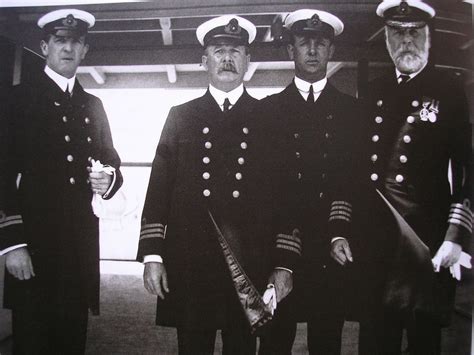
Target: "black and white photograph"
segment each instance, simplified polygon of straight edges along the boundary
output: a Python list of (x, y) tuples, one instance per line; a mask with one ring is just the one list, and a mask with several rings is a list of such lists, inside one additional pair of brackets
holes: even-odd
[(474, 292), (471, 255), (474, 250), (472, 192), (474, 89), (474, 0), (0, 0), (0, 355), (152, 355), (474, 355), (472, 304)]

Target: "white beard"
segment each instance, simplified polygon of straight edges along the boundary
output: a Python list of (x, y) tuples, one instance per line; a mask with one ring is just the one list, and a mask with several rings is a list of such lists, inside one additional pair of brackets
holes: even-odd
[(390, 44), (386, 35), (386, 47), (391, 58), (393, 62), (397, 68), (401, 73), (408, 74), (415, 73), (421, 70), (427, 64), (429, 56), (430, 42), (428, 35), (427, 38), (422, 49), (418, 49), (412, 45), (408, 47), (400, 47), (396, 49), (391, 48)]

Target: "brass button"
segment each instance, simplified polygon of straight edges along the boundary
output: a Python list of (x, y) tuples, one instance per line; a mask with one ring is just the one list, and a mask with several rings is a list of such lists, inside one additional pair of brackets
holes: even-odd
[(300, 180), (302, 179), (302, 174), (303, 173), (299, 172), (297, 174), (297, 179)]
[(69, 181), (71, 185), (74, 185), (75, 183), (75, 178), (74, 177), (70, 177)]
[(319, 193), (319, 197), (320, 199), (324, 198), (325, 194), (322, 192)]
[(71, 140), (70, 136), (68, 135), (67, 134), (64, 138), (66, 142), (70, 142)]
[(377, 154), (373, 154), (371, 157), (371, 161), (374, 162), (376, 162), (378, 158)]
[(296, 158), (300, 158), (301, 157), (301, 153), (300, 152), (296, 152), (296, 154), (295, 152)]
[(402, 175), (396, 175), (395, 180), (399, 183), (403, 182), (404, 180), (404, 176)]
[(404, 164), (405, 163), (407, 162), (407, 157), (405, 155), (401, 155), (399, 159), (400, 159), (400, 162)]
[(211, 193), (210, 190), (206, 189), (204, 191), (203, 189), (203, 194), (205, 197), (209, 197)]
[(84, 120), (85, 123), (88, 124), (90, 123), (90, 120), (87, 116)]
[(298, 133), (294, 133), (294, 138), (296, 139), (300, 138), (300, 134)]
[(377, 181), (378, 179), (378, 175), (376, 173), (372, 173), (370, 177), (372, 181)]
[(407, 122), (411, 124), (415, 122), (415, 118), (412, 116), (408, 116), (407, 118)]
[(205, 134), (208, 134), (210, 130), (208, 127), (204, 127), (202, 131), (204, 135)]
[(378, 107), (381, 107), (383, 104), (383, 100), (379, 99), (381, 100), (378, 100), (376, 104), (377, 104)]
[(410, 143), (411, 141), (411, 137), (409, 135), (405, 135), (403, 138), (403, 141), (406, 143)]
[(381, 116), (377, 116), (375, 119), (375, 122), (379, 124), (383, 122), (383, 118)]
[(206, 142), (205, 143), (205, 148), (207, 149), (211, 149), (212, 147), (212, 143), (208, 141)]
[(240, 192), (238, 190), (234, 190), (232, 194), (234, 198), (238, 198), (240, 196)]
[(67, 155), (66, 159), (67, 157), (67, 161), (72, 162), (74, 159), (72, 155)]
[(208, 180), (210, 177), (210, 173), (208, 172), (204, 172), (202, 176), (204, 178), (202, 179)]
[(204, 164), (209, 164), (210, 162), (210, 158), (208, 157), (203, 157), (202, 161), (203, 161)]
[(240, 145), (242, 149), (245, 149), (243, 150), (247, 149), (248, 146), (246, 142), (242, 142)]
[(243, 127), (242, 132), (243, 130), (243, 133), (247, 135), (249, 133), (249, 129), (247, 127)]
[(242, 177), (242, 173), (238, 172), (235, 174), (235, 178), (238, 180), (241, 180), (243, 176)]
[(64, 123), (68, 122), (68, 120), (67, 116), (63, 116), (62, 119), (62, 120)]
[(378, 142), (380, 137), (377, 135), (373, 135), (372, 138), (373, 143), (374, 142)]
[(92, 138), (91, 137), (87, 137), (87, 142), (90, 143), (92, 142)]
[(245, 159), (243, 157), (239, 157), (238, 160), (239, 165), (243, 165), (245, 163)]
[(412, 106), (415, 108), (419, 106), (419, 101), (415, 100), (412, 101)]

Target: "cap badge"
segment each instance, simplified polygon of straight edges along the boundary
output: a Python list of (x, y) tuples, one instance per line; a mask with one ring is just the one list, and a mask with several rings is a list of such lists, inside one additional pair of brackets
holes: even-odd
[(404, 0), (402, 0), (398, 8), (397, 9), (398, 14), (403, 15), (407, 15), (411, 13), (411, 9), (407, 2)]
[(63, 19), (62, 23), (64, 26), (71, 27), (76, 27), (78, 23), (77, 22), (77, 21), (72, 14), (70, 14), (64, 19)]
[(311, 18), (306, 21), (306, 23), (307, 27), (312, 28), (317, 28), (321, 23), (321, 21), (318, 15), (319, 14), (314, 14)]
[(224, 29), (225, 33), (230, 34), (240, 34), (241, 32), (241, 27), (240, 27), (237, 19), (234, 18), (229, 21), (229, 22), (225, 27)]

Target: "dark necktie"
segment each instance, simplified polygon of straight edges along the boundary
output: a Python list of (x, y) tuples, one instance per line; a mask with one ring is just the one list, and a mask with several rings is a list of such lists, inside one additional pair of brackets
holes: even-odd
[(314, 102), (314, 94), (312, 85), (310, 85), (309, 92), (307, 99), (307, 102), (313, 104)]
[(230, 102), (228, 98), (225, 98), (223, 105), (223, 110), (224, 112), (228, 112), (230, 110), (230, 106), (231, 106)]
[(399, 77), (399, 79), (401, 79), (399, 83), (399, 85), (403, 85), (407, 83), (409, 81), (410, 77), (409, 75), (401, 74)]
[(66, 98), (69, 99), (71, 98), (72, 94), (70, 91), (69, 86), (69, 85), (68, 83), (65, 91)]

